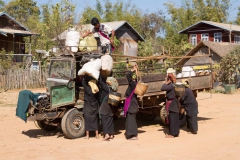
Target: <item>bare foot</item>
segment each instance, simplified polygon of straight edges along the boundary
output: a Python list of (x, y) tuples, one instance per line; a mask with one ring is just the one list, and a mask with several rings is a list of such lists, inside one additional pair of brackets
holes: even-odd
[(99, 139), (99, 136), (97, 135), (94, 137), (97, 139)]
[(116, 136), (112, 135), (111, 134), (110, 139), (112, 139)]
[(138, 136), (137, 138), (136, 136), (129, 139), (130, 140), (138, 140)]
[(84, 139), (89, 139), (89, 136), (85, 136)]
[(170, 135), (166, 135), (165, 138), (176, 138), (174, 136)]

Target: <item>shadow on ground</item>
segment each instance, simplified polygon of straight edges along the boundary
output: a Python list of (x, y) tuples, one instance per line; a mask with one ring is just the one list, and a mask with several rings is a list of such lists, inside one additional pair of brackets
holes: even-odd
[(61, 129), (59, 129), (52, 131), (47, 131), (39, 129), (31, 129), (27, 131), (22, 131), (22, 135), (23, 134), (31, 138), (39, 138), (49, 136), (57, 136), (57, 138), (64, 137), (63, 133)]

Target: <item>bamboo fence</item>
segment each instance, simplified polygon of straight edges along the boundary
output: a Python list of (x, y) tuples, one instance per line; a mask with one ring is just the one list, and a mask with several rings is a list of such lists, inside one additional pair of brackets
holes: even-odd
[(46, 85), (47, 69), (43, 69), (42, 72), (41, 77), (39, 71), (35, 70), (31, 70), (15, 69), (13, 70), (9, 69), (8, 71), (7, 69), (4, 75), (0, 75), (0, 91), (2, 90), (7, 91), (5, 90), (22, 89), (28, 89), (45, 87)]

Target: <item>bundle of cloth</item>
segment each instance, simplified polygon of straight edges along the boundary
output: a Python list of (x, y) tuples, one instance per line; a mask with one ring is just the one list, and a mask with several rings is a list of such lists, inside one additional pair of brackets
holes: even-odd
[(32, 101), (34, 106), (38, 99), (38, 98), (40, 95), (40, 93), (34, 93), (29, 90), (23, 90), (19, 92), (18, 100), (17, 105), (16, 112), (16, 116), (17, 116), (26, 122), (27, 122), (27, 114), (26, 116), (28, 109), (28, 105), (29, 107), (30, 101)]
[[(113, 67), (113, 60), (111, 56), (109, 55), (102, 55), (101, 58), (95, 58), (98, 56), (90, 55), (86, 56), (82, 58), (81, 62), (82, 68), (78, 71), (78, 75), (87, 75), (95, 79), (92, 80), (88, 82), (90, 83), (88, 84), (91, 88), (93, 93), (97, 93), (99, 90), (97, 86), (97, 82), (99, 78), (99, 77), (101, 73), (101, 76), (106, 78), (108, 77), (112, 77), (109, 75), (111, 75)], [(118, 86), (116, 82), (117, 82), (115, 78), (115, 82), (113, 78), (113, 77), (109, 79), (109, 85), (111, 84), (112, 87), (116, 90)]]
[(100, 70), (102, 65), (101, 64), (101, 59), (91, 59), (90, 61), (84, 64), (82, 68), (78, 71), (78, 75), (84, 75), (86, 74), (92, 77), (96, 80), (98, 80), (100, 74)]

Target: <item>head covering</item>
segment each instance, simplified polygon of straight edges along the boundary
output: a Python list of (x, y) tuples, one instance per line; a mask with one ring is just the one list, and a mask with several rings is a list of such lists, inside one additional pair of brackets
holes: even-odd
[(167, 74), (170, 73), (175, 73), (176, 71), (172, 68), (168, 68), (167, 70)]
[(107, 77), (107, 78), (106, 82), (111, 86), (112, 90), (116, 92), (118, 89), (118, 81), (113, 77)]
[(187, 79), (183, 79), (182, 82), (185, 86), (189, 88), (189, 81)]

